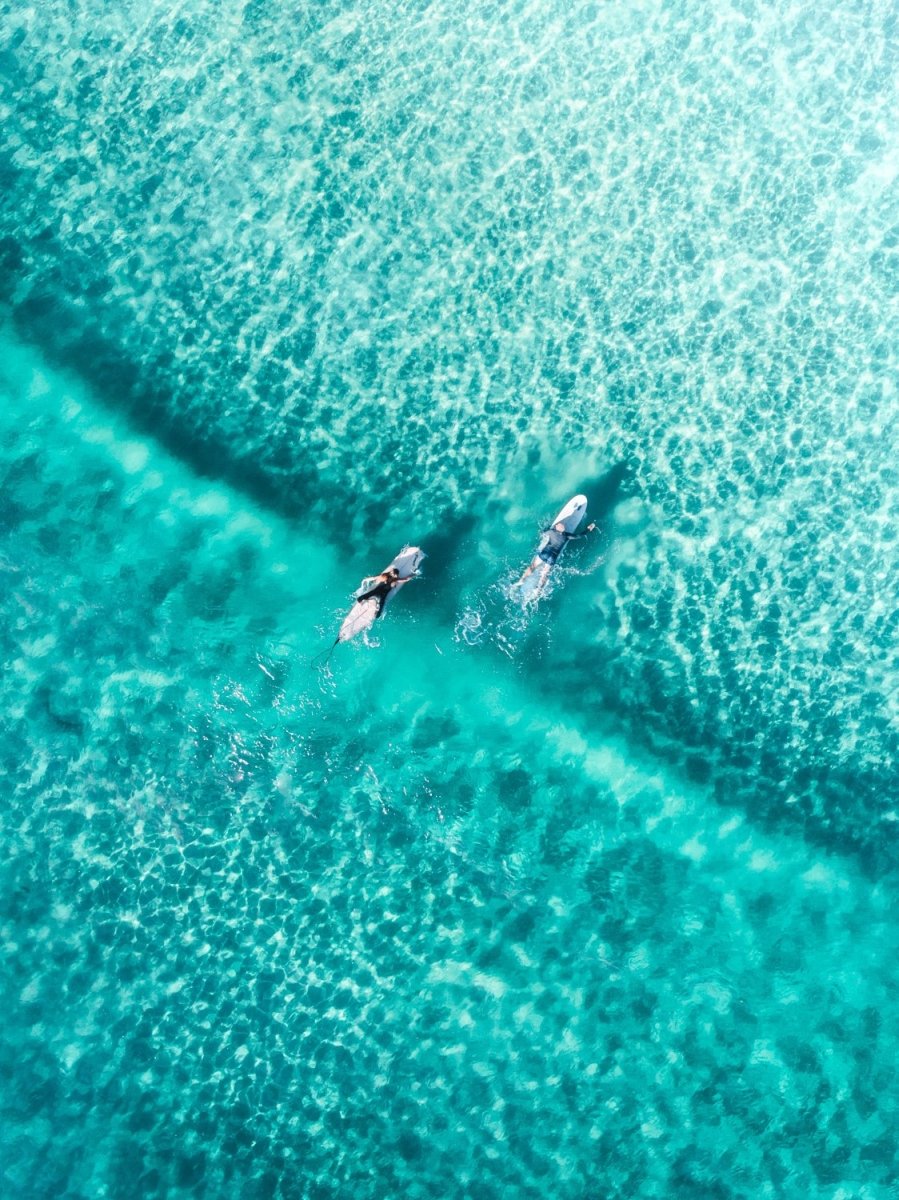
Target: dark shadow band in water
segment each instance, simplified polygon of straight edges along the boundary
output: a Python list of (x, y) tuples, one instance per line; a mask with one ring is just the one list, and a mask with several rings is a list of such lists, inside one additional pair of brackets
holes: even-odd
[[(580, 652), (566, 688), (566, 664), (556, 656), (551, 673), (541, 675), (541, 686), (568, 699), (574, 686), (580, 698), (578, 712), (621, 719), (627, 735), (711, 788), (722, 805), (741, 809), (765, 827), (797, 830), (811, 842), (829, 850), (853, 854), (873, 879), (899, 867), (899, 849), (884, 816), (884, 798), (899, 793), (894, 753), (885, 755), (883, 771), (862, 770), (831, 760), (796, 764), (787, 750), (790, 730), (768, 723), (762, 747), (755, 747), (751, 728), (729, 741), (717, 735), (686, 703), (652, 686), (653, 663), (645, 662), (642, 680), (594, 650)], [(255, 431), (254, 441), (266, 448), (256, 456), (236, 454), (222, 429), (201, 426), (189, 412), (176, 411), (165, 378), (176, 366), (163, 351), (139, 367), (80, 310), (45, 289), (34, 288), (10, 310), (17, 334), (37, 347), (53, 363), (85, 380), (97, 398), (114, 412), (127, 415), (137, 429), (153, 437), (200, 476), (227, 483), (257, 503), (295, 521), (330, 503), (346, 506), (346, 493), (302, 462), (302, 454), (292, 454), (284, 440)], [(449, 621), (458, 605), (460, 582), (454, 575), (477, 524), (473, 512), (440, 514), (430, 532), (417, 538), (428, 548), (428, 572), (451, 583), (421, 602)], [(593, 518), (602, 523), (627, 491), (630, 464), (620, 460), (609, 470), (582, 482)], [(402, 481), (385, 477), (378, 504), (360, 507), (358, 527), (369, 536), (391, 523), (391, 512), (403, 488)], [(194, 381), (178, 378), (178, 391), (204, 390), (207, 381), (199, 375)], [(0, 283), (0, 299), (10, 299), (10, 276)], [(584, 672), (593, 680), (585, 689)], [(9, 245), (0, 248), (9, 260)]]
[[(116, 413), (125, 415), (138, 431), (158, 440), (166, 449), (202, 477), (227, 483), (259, 504), (293, 520), (324, 499), (338, 500), (340, 492), (313, 470), (279, 452), (275, 442), (258, 456), (235, 454), (232, 446), (216, 426), (203, 426), (187, 412), (174, 412), (170, 392), (165, 385), (166, 372), (174, 368), (173, 360), (163, 352), (138, 367), (111, 338), (105, 336), (90, 322), (79, 322), (77, 314), (49, 292), (32, 292), (26, 299), (10, 309), (15, 332), (26, 342), (35, 345), (53, 365), (73, 373), (90, 387), (92, 394)], [(204, 379), (179, 379), (179, 392), (205, 388)]]
[[(871, 881), (899, 874), (899, 844), (892, 819), (885, 812), (885, 798), (899, 796), (899, 772), (894, 754), (887, 755), (881, 769), (863, 769), (829, 760), (798, 762), (789, 750), (791, 728), (771, 719), (762, 727), (756, 714), (747, 714), (747, 727), (728, 740), (683, 698), (663, 692), (648, 665), (642, 679), (636, 680), (596, 647), (586, 647), (574, 660), (556, 659), (553, 671), (541, 676), (541, 686), (561, 704), (578, 695), (577, 713), (589, 723), (616, 722), (629, 742), (644, 749), (692, 781), (710, 789), (721, 808), (739, 811), (762, 830), (796, 835), (825, 851), (854, 858)], [(761, 728), (765, 731), (761, 745), (750, 735)]]

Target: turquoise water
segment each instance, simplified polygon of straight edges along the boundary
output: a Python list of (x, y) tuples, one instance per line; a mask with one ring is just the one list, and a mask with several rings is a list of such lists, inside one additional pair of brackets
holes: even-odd
[[(255, 4), (118, 5), (102, 14), (51, 0), (37, 7), (0, 5), (0, 473), (3, 806), (0, 1177), (5, 1195), (95, 1197), (894, 1197), (899, 1173), (896, 874), (899, 717), (896, 419), (899, 146), (896, 13), (890, 4), (846, 4), (831, 12), (785, 5), (329, 4), (289, 13)], [(353, 587), (409, 539), (429, 550), (424, 578), (405, 589), (369, 643), (339, 647), (325, 672), (309, 662), (332, 639)], [(581, 489), (601, 526), (592, 544), (571, 549), (540, 609), (525, 618), (502, 595), (533, 549), (539, 523)]]

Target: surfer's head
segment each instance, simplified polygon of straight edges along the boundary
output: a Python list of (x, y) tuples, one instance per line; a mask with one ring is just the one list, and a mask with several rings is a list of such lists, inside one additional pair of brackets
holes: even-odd
[(565, 525), (561, 522), (557, 522), (553, 527), (555, 531), (560, 532), (565, 532)]
[(391, 566), (384, 573), (387, 580), (391, 582), (398, 580), (399, 576), (398, 568)]

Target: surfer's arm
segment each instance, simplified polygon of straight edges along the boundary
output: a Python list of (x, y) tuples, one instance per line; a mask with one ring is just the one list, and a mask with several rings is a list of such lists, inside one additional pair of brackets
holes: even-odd
[(566, 538), (569, 540), (578, 540), (586, 537), (590, 533), (594, 531), (596, 527), (595, 523), (590, 523), (583, 533), (566, 534)]

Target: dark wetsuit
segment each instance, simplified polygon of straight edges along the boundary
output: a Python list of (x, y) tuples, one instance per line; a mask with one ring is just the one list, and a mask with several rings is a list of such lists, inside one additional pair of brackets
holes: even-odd
[(558, 531), (551, 527), (544, 531), (545, 537), (537, 553), (537, 557), (545, 563), (551, 566), (555, 564), (568, 541), (585, 535), (581, 535)]
[(357, 597), (357, 602), (361, 602), (369, 598), (375, 598), (377, 601), (377, 610), (375, 619), (381, 616), (384, 610), (384, 605), (387, 597), (395, 584), (388, 581), (381, 580), (371, 588)]

